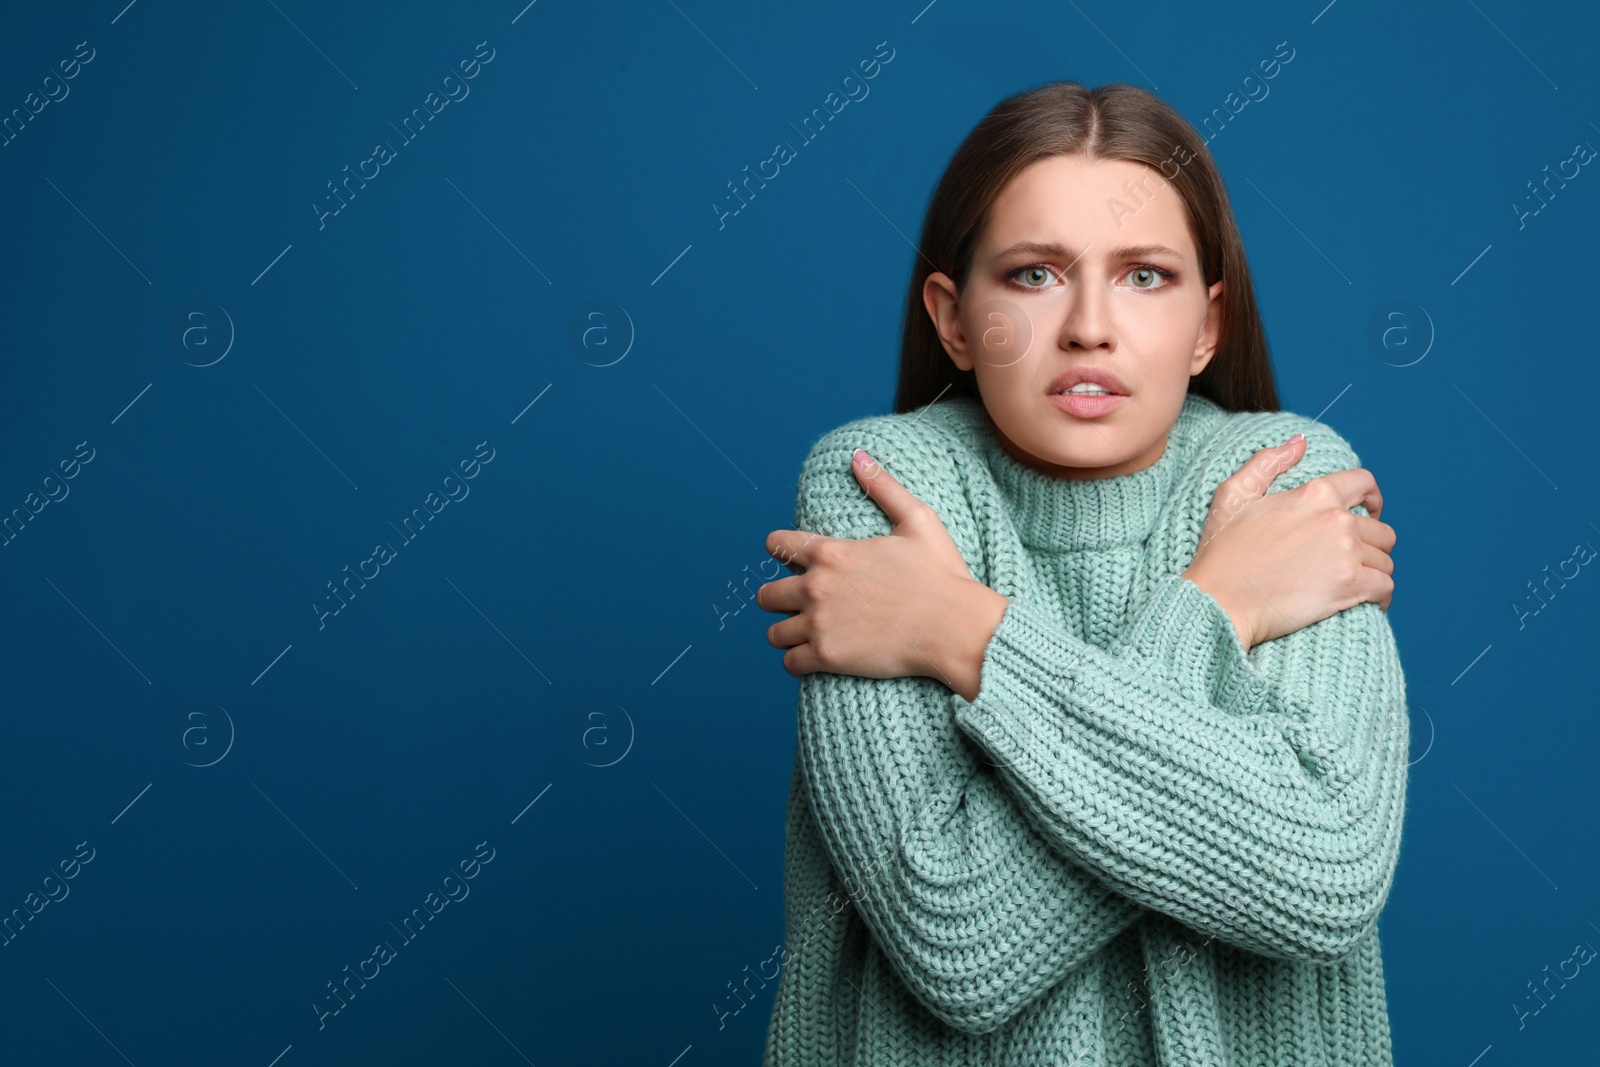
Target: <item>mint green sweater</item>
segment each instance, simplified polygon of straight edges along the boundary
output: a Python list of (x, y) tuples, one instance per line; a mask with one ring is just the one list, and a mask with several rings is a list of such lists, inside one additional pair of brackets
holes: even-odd
[(1133, 474), (1088, 481), (1055, 480), (1017, 462), (999, 447), (988, 414), (976, 398), (947, 399), (911, 413), (863, 417), (824, 434), (808, 453), (798, 483), (795, 528), (848, 539), (887, 535), (891, 525), (850, 473), (851, 450), (862, 446), (941, 517), (976, 578), (1011, 599), (984, 653), (980, 691), (971, 703), (930, 677), (875, 679), (821, 672), (802, 676), (785, 857), (785, 942), (763, 1067), (935, 1065), (1392, 1065), (1378, 922), (1398, 861), (1408, 766), (1409, 722), (1401, 664), (1386, 613), (1369, 601), (1246, 652), (1220, 603), (1181, 574), (1192, 560), (1216, 487), (1257, 450), (1304, 432), (1307, 454), (1272, 484), (1273, 493), (1360, 463), (1347, 441), (1322, 423), (1288, 412), (1235, 413), (1190, 394), (1158, 462)]

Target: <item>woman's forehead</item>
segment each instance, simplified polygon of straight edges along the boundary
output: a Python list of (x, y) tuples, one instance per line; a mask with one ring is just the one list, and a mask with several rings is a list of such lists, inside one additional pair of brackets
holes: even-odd
[(1098, 160), (1091, 163), (1078, 156), (1053, 156), (1029, 165), (1004, 186), (991, 208), (980, 247), (982, 254), (992, 257), (1020, 242), (1054, 244), (1077, 253), (1110, 255), (1112, 249), (1165, 244), (1190, 260), (1195, 253), (1184, 202), (1175, 187), (1150, 165), (1128, 160)]

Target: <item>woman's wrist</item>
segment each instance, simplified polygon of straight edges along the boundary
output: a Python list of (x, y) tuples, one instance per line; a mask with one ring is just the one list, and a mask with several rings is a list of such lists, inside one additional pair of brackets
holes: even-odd
[(951, 625), (947, 628), (948, 642), (943, 651), (940, 667), (944, 677), (939, 679), (969, 702), (975, 701), (981, 686), (981, 671), (988, 646), (1010, 603), (1009, 598), (973, 579), (963, 590), (959, 610), (952, 612)]

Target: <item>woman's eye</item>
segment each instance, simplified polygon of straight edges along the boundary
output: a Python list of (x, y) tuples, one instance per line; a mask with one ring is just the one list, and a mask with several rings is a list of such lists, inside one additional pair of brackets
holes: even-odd
[(1021, 267), (1009, 273), (1011, 277), (1018, 280), (1025, 288), (1042, 288), (1054, 274), (1050, 268), (1040, 265)]
[(1169, 282), (1176, 276), (1173, 272), (1150, 266), (1140, 266), (1131, 269), (1126, 276), (1134, 279), (1132, 287), (1136, 289), (1153, 290), (1164, 287), (1164, 283)]

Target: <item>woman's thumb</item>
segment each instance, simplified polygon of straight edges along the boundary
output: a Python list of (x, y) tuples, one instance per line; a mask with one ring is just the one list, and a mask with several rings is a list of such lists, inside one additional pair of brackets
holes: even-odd
[(1271, 446), (1258, 450), (1235, 477), (1239, 480), (1239, 488), (1251, 499), (1262, 497), (1278, 475), (1304, 457), (1305, 439), (1303, 434), (1296, 434), (1281, 446)]
[(901, 484), (865, 450), (857, 448), (852, 455), (852, 466), (858, 481), (868, 496), (875, 501), (893, 526), (898, 526), (914, 514), (920, 502), (912, 493)]

